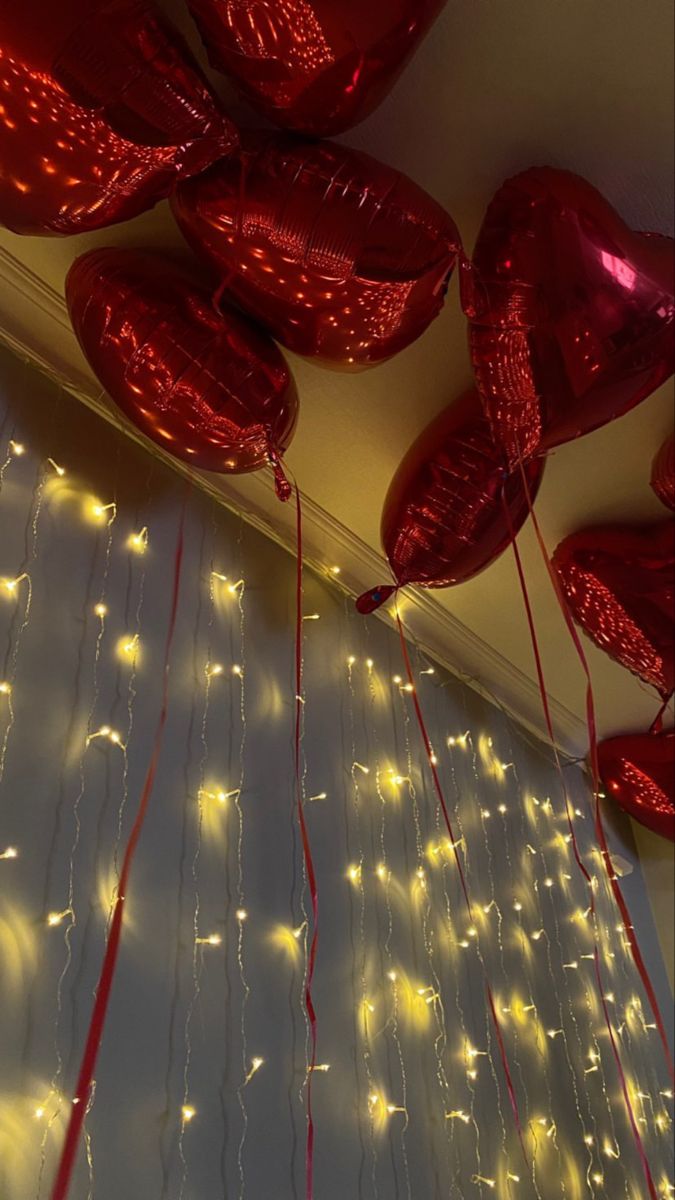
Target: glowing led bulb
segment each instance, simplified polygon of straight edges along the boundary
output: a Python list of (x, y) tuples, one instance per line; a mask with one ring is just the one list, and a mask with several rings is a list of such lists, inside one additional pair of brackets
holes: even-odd
[(549, 889), (554, 887), (554, 881), (552, 878), (548, 877), (544, 880), (544, 886)]
[(232, 668), (232, 673), (237, 677), (241, 678), (243, 675), (243, 668), (238, 664), (234, 664)]
[(348, 868), (347, 877), (352, 883), (356, 884), (360, 882), (362, 873), (360, 865), (352, 865)]
[(374, 661), (370, 658), (366, 660), (366, 664), (368, 671), (372, 671), (374, 667)]
[(432, 667), (426, 669), (421, 672), (422, 675), (434, 675), (436, 670)]
[(594, 1144), (594, 1137), (589, 1134), (584, 1137), (584, 1141), (586, 1145), (590, 1147)]
[(65, 468), (56, 463), (52, 458), (48, 458), (47, 461), (51, 466), (55, 472), (57, 476), (62, 478), (65, 476), (66, 472)]
[(19, 583), (28, 578), (26, 571), (19, 576), (13, 579), (8, 578), (2, 579), (2, 585), (11, 596), (15, 594)]
[(146, 552), (148, 545), (148, 531), (146, 526), (141, 531), (130, 535), (127, 544), (128, 548), (135, 553), (142, 554)]
[(309, 797), (310, 802), (322, 801), (327, 799), (327, 792), (323, 792)]
[(45, 1110), (43, 1106), (37, 1106), (34, 1111), (34, 1116), (37, 1120), (41, 1120), (45, 1114)]
[(9, 446), (11, 453), (15, 456), (22, 456), (25, 452), (25, 446), (22, 444), (13, 440), (9, 440)]
[(201, 945), (206, 945), (214, 947), (219, 947), (222, 943), (222, 939), (220, 935), (216, 934), (212, 934), (207, 937), (200, 937), (196, 938), (196, 944)]
[(248, 914), (245, 909), (239, 908), (236, 913), (236, 919), (241, 923), (245, 922), (248, 918)]
[(376, 869), (376, 874), (379, 879), (383, 881), (387, 880), (389, 874), (387, 868), (384, 863), (380, 863)]
[(508, 810), (506, 805), (504, 804), (500, 804), (498, 810), (502, 815), (506, 814)]
[(11, 686), (9, 682), (5, 681), (0, 681), (0, 694), (9, 695), (11, 694)]
[(330, 1070), (330, 1064), (318, 1064), (311, 1069), (315, 1072), (326, 1073)]
[(350, 655), (347, 660), (347, 665), (350, 667), (356, 664), (356, 660), (355, 656), (351, 655)]
[(95, 605), (94, 612), (100, 619), (106, 616), (108, 611), (107, 606), (101, 602)]
[(222, 675), (224, 669), (221, 664), (212, 664), (208, 663), (205, 669), (208, 677), (213, 677), (217, 676)]
[(12, 860), (18, 858), (18, 851), (15, 847), (11, 846), (0, 852), (0, 860)]
[(341, 572), (341, 568), (338, 566), (334, 566), (330, 568), (330, 573), (334, 576), (338, 576)]
[(256, 1073), (264, 1064), (264, 1059), (261, 1057), (253, 1057), (251, 1065), (251, 1074)]
[(517, 912), (521, 912), (523, 908), (523, 906), (521, 902), (517, 901), (515, 901), (513, 906), (515, 911)]
[(402, 678), (400, 675), (396, 675), (393, 677), (393, 681), (395, 685), (401, 685), (403, 682)]
[(303, 621), (317, 621), (321, 619), (320, 614), (316, 613), (303, 616)]
[(47, 925), (52, 928), (60, 925), (63, 921), (66, 915), (68, 915), (67, 911), (62, 912), (52, 912), (47, 915)]
[(182, 1118), (185, 1123), (189, 1123), (195, 1118), (196, 1114), (195, 1108), (190, 1105), (184, 1105), (182, 1108)]
[(91, 507), (91, 511), (94, 517), (100, 520), (108, 511), (114, 512), (116, 510), (116, 506), (114, 502), (104, 505), (98, 502), (94, 502)]

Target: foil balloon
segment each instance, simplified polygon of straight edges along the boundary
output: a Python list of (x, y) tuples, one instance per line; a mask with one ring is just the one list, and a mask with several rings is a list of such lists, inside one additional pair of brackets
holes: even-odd
[(618, 737), (602, 742), (598, 748), (600, 774), (608, 794), (619, 807), (645, 826), (663, 837), (675, 842), (675, 733), (671, 732)]
[(443, 0), (243, 0), (187, 0), (200, 30), (212, 65), (230, 76), (250, 103), (272, 121), (288, 129), (318, 137), (333, 136), (361, 122), (385, 97), (445, 5)]
[(187, 47), (151, 0), (70, 0), (63, 4), (48, 4), (43, 0), (30, 0), (26, 4), (4, 5), (0, 33), (0, 222), (15, 232), (29, 235), (81, 233), (133, 217), (167, 195), (179, 177), (198, 172), (229, 151), (238, 141), (237, 131), (221, 112)]
[(240, 153), (220, 162), (202, 176), (182, 183), (171, 200), (176, 219), (189, 244), (217, 270), (223, 287), (282, 344), (298, 354), (317, 358), (330, 365), (355, 368), (376, 364), (401, 351), (421, 335), (441, 309), (460, 243), (454, 222), (442, 208), (409, 179), (368, 156), (333, 143), (307, 143), (285, 135), (249, 135)]
[(464, 308), (470, 318), (470, 345), (476, 380), (494, 431), (508, 463), (538, 454), (591, 431), (629, 411), (663, 383), (673, 371), (675, 309), (673, 243), (670, 238), (633, 232), (596, 189), (570, 172), (536, 167), (506, 182), (490, 204), (479, 235), (472, 263), (464, 269)]
[(664, 443), (654, 461), (652, 473), (651, 485), (658, 498), (669, 508), (675, 511), (675, 438), (672, 436)]
[(567, 538), (556, 550), (553, 563), (574, 618), (597, 645), (623, 666), (657, 689), (664, 699), (672, 694), (675, 683), (675, 528), (670, 519), (648, 526), (610, 526), (586, 529)]
[[(412, 583), (427, 588), (443, 588), (463, 583), (490, 565), (511, 544), (511, 530), (518, 532), (531, 511), (520, 470), (511, 475), (504, 471), (477, 393), (471, 390), (440, 414), (419, 437), (404, 458), (390, 486), (384, 505), (381, 529), (382, 543), (397, 585), (382, 585), (367, 592), (357, 602), (357, 609), (365, 615), (377, 609), (400, 588)], [(525, 468), (531, 495), (536, 495), (544, 469), (544, 459), (529, 462)]]
[(287, 500), (291, 491), (280, 461), (294, 434), (298, 405), (296, 389), (288, 367), (274, 343), (234, 310), (214, 310), (209, 293), (160, 256), (119, 249), (94, 250), (76, 260), (67, 276), (66, 299), (76, 335), (101, 384), (128, 418), (160, 448), (193, 466), (221, 473), (236, 474), (254, 471), (268, 464), (274, 469), (279, 497)]

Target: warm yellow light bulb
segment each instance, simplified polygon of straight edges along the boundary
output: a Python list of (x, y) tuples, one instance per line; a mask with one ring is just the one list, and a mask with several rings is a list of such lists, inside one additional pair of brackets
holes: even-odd
[(355, 656), (351, 655), (350, 655), (347, 660), (347, 665), (351, 667), (351, 666), (355, 665), (356, 661), (356, 660)]
[(0, 681), (0, 694), (9, 695), (11, 694), (11, 686), (9, 682), (5, 681)]
[(218, 676), (222, 674), (224, 669), (222, 665), (217, 663), (215, 664), (207, 664), (206, 671), (207, 676), (211, 677)]
[(238, 677), (243, 677), (243, 668), (239, 664), (235, 664), (232, 668), (232, 674)]
[(126, 544), (130, 550), (138, 554), (144, 554), (148, 546), (148, 531), (146, 526), (141, 531), (130, 535)]
[(184, 1122), (188, 1123), (193, 1120), (196, 1115), (196, 1109), (190, 1105), (184, 1105), (182, 1108), (182, 1118)]
[(0, 860), (10, 860), (18, 858), (18, 850), (12, 846), (8, 846), (4, 851), (0, 852)]
[(241, 923), (245, 922), (248, 918), (248, 914), (246, 910), (242, 908), (237, 910), (236, 915), (237, 920)]
[(101, 618), (107, 615), (108, 610), (106, 605), (101, 602), (96, 605), (94, 611), (97, 616)]

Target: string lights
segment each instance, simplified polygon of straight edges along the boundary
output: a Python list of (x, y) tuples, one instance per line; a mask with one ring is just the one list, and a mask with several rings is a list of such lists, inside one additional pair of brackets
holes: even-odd
[[(656, 1032), (592, 845), (592, 826), (576, 793), (569, 812), (596, 897), (597, 918), (573, 866), (574, 845), (554, 779), (516, 737), (506, 740), (501, 717), (469, 701), (465, 712), (425, 661), (405, 683), (381, 631), (347, 639), (337, 651), (333, 612), (314, 596), (317, 612), (303, 614), (323, 670), (333, 652), (335, 714), (343, 719), (342, 752), (332, 740), (329, 720), (312, 794), (302, 794), (317, 825), (317, 864), (325, 894), (326, 931), (316, 975), (323, 1061), (295, 1063), (292, 1087), (317, 1083), (317, 1122), (323, 1147), (316, 1195), (325, 1187), (325, 1163), (345, 1139), (360, 1166), (360, 1136), (366, 1151), (362, 1193), (411, 1200), (436, 1193), (460, 1200), (496, 1195), (508, 1200), (550, 1199), (552, 1185), (565, 1200), (636, 1200), (645, 1194), (593, 974), (597, 947), (606, 981), (604, 995), (660, 1199), (674, 1195), (670, 1161), (673, 1094), (655, 1053)], [(258, 1131), (292, 1054), (278, 1003), (286, 996), (267, 957), (273, 948), (299, 967), (290, 981), (290, 1004), (297, 1015), (300, 963), (306, 972), (308, 921), (298, 902), (299, 869), (289, 913), (268, 940), (264, 931), (279, 919), (279, 890), (266, 879), (265, 816), (280, 798), (262, 769), (244, 773), (246, 738), (262, 759), (274, 712), (275, 662), (262, 682), (244, 652), (243, 602), (257, 622), (256, 596), (222, 558), (224, 572), (211, 570), (208, 646), (200, 643), (192, 681), (179, 656), (172, 677), (175, 729), (195, 696), (194, 743), (202, 748), (185, 793), (190, 835), (185, 866), (188, 922), (154, 924), (143, 891), (154, 872), (173, 897), (181, 864), (171, 830), (178, 807), (168, 766), (156, 818), (170, 847), (165, 864), (148, 843), (145, 868), (133, 876), (132, 967), (155, 983), (156, 958), (185, 948), (177, 990), (157, 997), (158, 1017), (168, 1029), (171, 1002), (178, 1003), (178, 1069), (168, 1075), (167, 1106), (173, 1139), (165, 1157), (167, 1193), (179, 1195), (209, 1127), (223, 1128), (222, 1160), (204, 1167), (211, 1191), (250, 1198), (264, 1173), (257, 1161)], [(96, 558), (80, 613), (86, 624), (75, 731), (63, 753), (76, 786), (67, 792), (65, 838), (53, 852), (61, 867), (47, 904), (35, 903), (34, 935), (44, 959), (60, 967), (61, 942), (86, 904), (90, 813), (110, 787), (122, 831), (129, 764), (135, 780), (130, 708), (157, 658), (152, 620), (139, 625), (143, 578), (163, 569), (162, 536), (135, 514), (117, 540), (117, 505), (88, 501), (82, 529), (92, 517), (128, 572), (125, 585)], [(32, 587), (41, 597), (43, 560), (31, 538), (38, 494), (31, 500), (26, 562), (2, 561), (0, 635), (9, 629), (7, 665), (0, 660), (0, 740), (15, 712), (5, 803), (15, 788), (14, 754), (30, 755), (34, 733), (25, 714), (29, 657), (14, 651)], [(51, 1146), (74, 1102), (87, 1110), (86, 1153), (91, 1177), (96, 1140), (120, 1136), (114, 1108), (66, 1092), (72, 1074), (66, 1067), (36, 1091), (26, 1085), (20, 1143), (51, 1171)], [(0, 951), (4, 968), (18, 957), (4, 900), (37, 855), (13, 813), (0, 842)], [(523, 1121), (528, 1167), (520, 1155), (495, 1031), (484, 995), (482, 965), (491, 982)], [(435, 713), (428, 756), (410, 734), (410, 705), (427, 695)], [(64, 1061), (70, 1005), (92, 1003), (76, 960), (57, 1031)], [(448, 835), (428, 781), (432, 765), (449, 781), (454, 837)], [(21, 439), (12, 446), (8, 471), (28, 472), (31, 452)], [(36, 969), (36, 1015), (48, 1010), (46, 993), (52, 978)], [(101, 846), (105, 858), (116, 859), (114, 807)], [(474, 899), (471, 918), (462, 910), (458, 860)], [(130, 1096), (141, 1112), (151, 1110), (141, 1078)], [(24, 634), (26, 650), (46, 611), (37, 608)], [(227, 1079), (220, 1106), (209, 1068)], [(301, 700), (321, 691), (311, 668)], [(227, 956), (239, 971), (226, 999)], [(87, 938), (79, 927), (73, 945), (82, 958)], [(0, 1093), (0, 1151), (5, 1129), (3, 1084)], [(56, 485), (62, 474), (53, 459), (44, 459)], [(183, 1020), (194, 1038), (184, 1058)], [(215, 761), (221, 745), (236, 763)], [(323, 589), (339, 571), (323, 568)], [(118, 658), (118, 633), (130, 649)], [(212, 612), (225, 616), (216, 634)], [(280, 1195), (292, 1185), (274, 1179)], [(346, 1185), (359, 1195), (357, 1175)], [(107, 1084), (108, 1058), (98, 1086)]]

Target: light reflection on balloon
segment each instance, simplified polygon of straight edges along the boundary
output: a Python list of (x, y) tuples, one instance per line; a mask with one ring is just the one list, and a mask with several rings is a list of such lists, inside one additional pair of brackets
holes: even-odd
[(345, 0), (238, 0), (188, 0), (214, 66), (230, 76), (253, 106), (280, 126), (315, 136), (332, 136), (362, 121), (384, 99), (445, 4), (445, 0), (367, 0), (362, 5)]
[(497, 441), (508, 464), (547, 451), (619, 417), (650, 395), (673, 372), (675, 308), (673, 242), (667, 237), (634, 233), (596, 189), (575, 174), (551, 168), (534, 168), (506, 182), (490, 203), (476, 245), (472, 265), (465, 264), (463, 283), (464, 308), (470, 319), (470, 345), (476, 380)]
[(172, 200), (173, 212), (190, 246), (214, 267), (228, 293), (281, 343), (298, 354), (316, 358), (329, 365), (353, 368), (370, 366), (390, 358), (416, 340), (440, 312), (459, 248), (459, 235), (452, 219), (431, 197), (404, 176), (364, 154), (333, 143), (313, 144), (283, 135), (247, 135), (243, 150), (179, 186)]
[(49, 20), (41, 23), (35, 5), (14, 5), (4, 16), (0, 39), (0, 222), (16, 233), (66, 235), (85, 232), (134, 217), (167, 195), (180, 175), (201, 170), (237, 144), (237, 131), (222, 113), (185, 46), (152, 5), (135, 0), (101, 4), (87, 26), (88, 52), (94, 56), (88, 67), (89, 95), (75, 79), (84, 66), (81, 46), (73, 46), (70, 58), (58, 5), (49, 5)]

